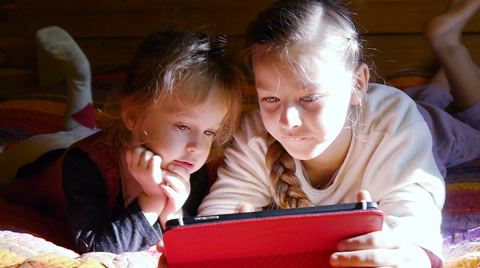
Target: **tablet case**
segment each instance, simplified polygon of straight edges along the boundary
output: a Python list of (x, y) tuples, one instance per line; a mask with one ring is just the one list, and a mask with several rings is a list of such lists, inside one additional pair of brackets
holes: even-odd
[(379, 209), (358, 209), (351, 211), (313, 213), (309, 207), (308, 213), (298, 213), (297, 209), (292, 209), (293, 215), (288, 215), (260, 217), (223, 221), (209, 221), (199, 224), (179, 226), (167, 229), (163, 236), (166, 256), (169, 267), (295, 267), (329, 267), (329, 256), (336, 251), (336, 245), (339, 240), (375, 231), (381, 230), (383, 223), (384, 215)]

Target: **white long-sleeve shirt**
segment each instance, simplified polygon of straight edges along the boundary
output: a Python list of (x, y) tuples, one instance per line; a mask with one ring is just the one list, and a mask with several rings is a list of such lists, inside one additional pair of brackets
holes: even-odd
[[(428, 127), (413, 101), (400, 90), (377, 84), (370, 84), (366, 102), (363, 107), (363, 117), (354, 131), (346, 158), (338, 170), (332, 183), (328, 188), (319, 190), (311, 186), (302, 166), (302, 162), (296, 159), (296, 173), (307, 196), (316, 205), (325, 205), (356, 202), (356, 194), (361, 190), (368, 190), (386, 216), (386, 224), (407, 241), (422, 247), (441, 257), (442, 240), (440, 231), (441, 213), (445, 197), (445, 189), (444, 182), (433, 157), (432, 148), (432, 138)], [(234, 137), (233, 143), (225, 152), (225, 165), (218, 170), (218, 178), (199, 208), (199, 215), (210, 215), (236, 213), (239, 203), (248, 203), (258, 210), (270, 203), (274, 190), (269, 181), (269, 170), (265, 163), (265, 156), (267, 151), (266, 138), (268, 134), (262, 122), (258, 108), (246, 115)]]

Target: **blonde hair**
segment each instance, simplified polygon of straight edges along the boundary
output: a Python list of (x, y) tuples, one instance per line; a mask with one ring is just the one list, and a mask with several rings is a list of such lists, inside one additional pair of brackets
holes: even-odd
[(193, 102), (201, 104), (211, 95), (218, 99), (218, 103), (228, 107), (228, 111), (214, 140), (211, 151), (210, 156), (218, 156), (232, 136), (235, 129), (238, 124), (241, 111), (242, 91), (245, 85), (244, 76), (240, 68), (226, 53), (226, 40), (224, 36), (201, 32), (194, 32), (173, 29), (153, 34), (145, 39), (138, 48), (134, 58), (127, 70), (127, 74), (124, 85), (113, 96), (105, 107), (100, 125), (108, 134), (111, 140), (117, 148), (122, 146), (127, 147), (138, 146), (138, 144), (131, 144), (131, 132), (121, 118), (122, 101), (129, 97), (136, 107), (142, 111), (139, 116), (146, 116), (149, 109), (161, 104), (165, 98), (182, 90), (181, 94), (188, 94)]
[[(343, 4), (335, 0), (284, 0), (276, 3), (259, 14), (256, 20), (249, 24), (247, 38), (247, 51), (250, 63), (254, 56), (264, 54), (279, 57), (284, 61), (288, 63), (299, 79), (315, 83), (315, 81), (310, 81), (306, 69), (310, 66), (303, 66), (292, 57), (304, 52), (308, 53), (310, 62), (314, 64), (320, 61), (335, 61), (341, 63), (347, 71), (354, 73), (359, 66), (364, 62), (361, 41), (354, 22), (350, 13)], [(313, 205), (302, 189), (299, 179), (295, 174), (295, 167), (293, 158), (288, 154), (280, 143), (270, 136), (267, 142), (268, 146), (266, 157), (266, 163), (270, 170), (270, 180), (274, 189), (272, 204), (267, 208), (289, 208), (304, 207)], [(349, 119), (352, 123), (352, 128), (361, 118), (361, 105), (355, 105), (352, 109)], [(352, 79), (353, 94), (358, 94), (356, 79)]]

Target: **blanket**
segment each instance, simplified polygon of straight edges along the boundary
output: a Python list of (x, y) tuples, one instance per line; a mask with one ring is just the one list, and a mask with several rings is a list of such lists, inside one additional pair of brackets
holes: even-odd
[[(114, 254), (103, 252), (79, 254), (72, 250), (72, 244), (67, 223), (56, 221), (41, 213), (20, 205), (7, 202), (0, 200), (0, 267), (140, 267), (156, 267), (160, 254), (154, 248), (141, 252), (131, 252), (120, 254)], [(446, 183), (446, 201), (443, 211), (442, 233), (443, 237), (443, 250), (446, 263), (444, 268), (469, 268), (480, 267), (480, 158), (448, 169)], [(15, 142), (36, 134), (54, 132), (58, 130), (64, 108), (64, 98), (59, 98), (57, 94), (47, 93), (43, 94), (38, 93), (0, 102), (0, 145)], [(386, 79), (386, 83), (401, 89), (425, 83), (429, 78), (429, 74), (415, 70), (409, 70), (404, 72), (396, 73)], [(255, 104), (255, 94), (245, 97), (244, 106), (251, 106)], [(107, 88), (110, 83), (104, 79), (101, 90)], [(99, 80), (95, 78), (93, 86), (95, 90)]]
[(114, 254), (106, 252), (93, 252), (80, 255), (74, 251), (61, 247), (43, 239), (30, 234), (17, 232), (6, 230), (0, 231), (0, 267), (37, 268), (83, 267), (94, 268), (98, 267), (102, 268), (106, 267), (113, 268), (142, 267), (157, 267), (159, 254), (147, 251), (141, 252), (129, 252), (121, 254)]

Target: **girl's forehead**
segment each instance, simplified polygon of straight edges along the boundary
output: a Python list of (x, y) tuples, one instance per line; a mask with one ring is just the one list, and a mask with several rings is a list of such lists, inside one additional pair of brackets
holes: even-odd
[[(350, 80), (352, 79), (352, 73), (346, 70), (344, 66), (338, 61), (332, 61), (327, 58), (317, 57), (311, 57), (308, 55), (299, 55), (295, 56), (291, 55), (287, 57), (283, 55), (267, 54), (261, 54), (253, 57), (253, 62), (256, 79), (261, 85), (265, 84), (269, 84), (267, 79), (277, 77), (279, 81), (289, 81), (291, 84), (293, 81), (301, 87), (308, 88), (311, 86), (324, 87), (333, 86), (341, 81)], [(269, 72), (271, 77), (264, 77), (265, 71)]]
[(195, 97), (191, 91), (187, 90), (176, 90), (175, 92), (166, 96), (161, 100), (157, 101), (152, 107), (153, 110), (159, 111), (167, 114), (184, 115), (194, 114), (200, 112), (204, 113), (211, 111), (218, 112), (226, 110), (226, 101), (222, 101), (220, 97), (214, 92), (209, 92), (205, 97), (201, 98)]

